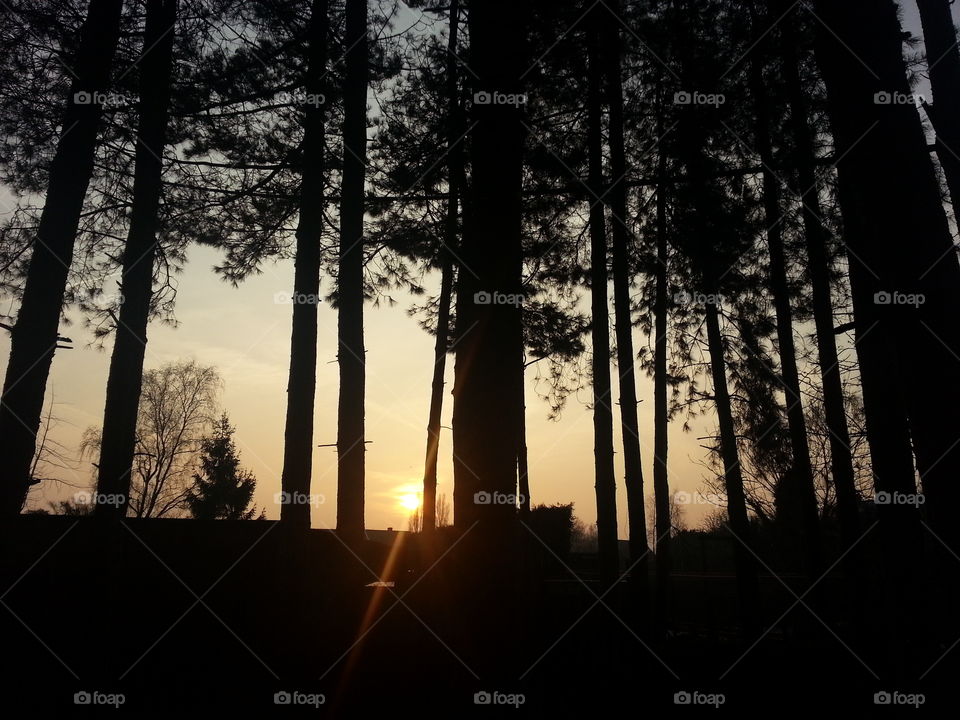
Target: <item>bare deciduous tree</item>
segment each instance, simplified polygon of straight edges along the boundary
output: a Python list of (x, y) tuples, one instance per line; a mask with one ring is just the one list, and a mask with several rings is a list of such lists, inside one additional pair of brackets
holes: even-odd
[[(201, 365), (193, 360), (168, 363), (145, 373), (138, 414), (136, 447), (127, 513), (135, 517), (166, 517), (180, 515), (183, 511), (201, 441), (215, 419), (222, 380), (214, 367)], [(85, 430), (80, 452), (88, 456), (99, 452), (102, 431), (94, 426)]]
[[(656, 520), (658, 514), (654, 496), (646, 496), (646, 515), (648, 519), (646, 526), (647, 537), (649, 547), (656, 547), (664, 545), (662, 537), (654, 537), (659, 532)], [(669, 507), (669, 517), (670, 537), (688, 528), (684, 516), (684, 506), (677, 502), (676, 495), (668, 495)]]
[[(441, 494), (436, 497), (435, 512), (436, 528), (446, 527), (450, 525), (450, 505), (446, 494)], [(424, 529), (423, 520), (422, 504), (412, 512), (408, 521), (408, 530), (411, 532), (420, 532)]]
[(52, 389), (46, 412), (41, 419), (41, 423), (37, 438), (37, 445), (30, 471), (31, 485), (35, 486), (44, 481), (50, 481), (58, 486), (67, 485), (71, 487), (77, 486), (57, 476), (58, 471), (66, 471), (75, 475), (77, 470), (77, 464), (64, 444), (57, 440), (54, 436), (57, 426), (63, 421), (54, 414), (55, 399)]

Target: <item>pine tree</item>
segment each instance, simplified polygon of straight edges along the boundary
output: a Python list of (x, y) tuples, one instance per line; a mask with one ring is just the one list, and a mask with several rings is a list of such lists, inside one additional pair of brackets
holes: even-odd
[[(800, 37), (795, 27), (794, 16), (782, 24), (781, 51), (781, 72), (785, 82), (790, 114), (790, 131), (796, 176), (794, 182), (800, 197), (803, 229), (808, 267), (825, 417), (829, 434), (831, 473), (836, 495), (842, 538), (846, 547), (851, 547), (860, 536), (854, 470), (850, 444), (850, 436), (844, 405), (841, 372), (835, 331), (830, 278), (831, 271), (828, 248), (829, 231), (824, 224), (824, 213), (820, 198), (820, 183), (816, 177), (813, 135), (809, 122), (809, 104), (801, 79)], [(783, 0), (777, 10), (778, 15), (788, 10), (787, 0)]]
[(600, 33), (602, 49), (601, 62), (605, 65), (606, 97), (609, 114), (609, 138), (611, 185), (607, 194), (611, 214), (612, 270), (620, 411), (628, 517), (631, 576), (642, 602), (647, 602), (648, 553), (644, 499), (644, 483), (641, 460), (641, 445), (637, 411), (638, 404), (634, 364), (633, 323), (631, 311), (630, 283), (632, 275), (630, 246), (634, 239), (628, 223), (626, 175), (628, 171), (624, 143), (624, 100), (621, 63), (622, 47), (620, 35), (621, 12), (620, 3), (615, 0), (608, 0), (609, 5), (602, 10), (604, 21)]
[(823, 561), (812, 467), (810, 459), (800, 377), (797, 364), (788, 270), (789, 261), (785, 248), (780, 180), (776, 173), (772, 134), (773, 118), (772, 100), (765, 88), (765, 44), (760, 36), (762, 26), (752, 2), (748, 7), (751, 21), (752, 34), (757, 45), (749, 62), (749, 80), (754, 112), (754, 137), (762, 165), (763, 201), (767, 229), (766, 235), (769, 258), (769, 287), (776, 313), (777, 341), (780, 359), (780, 372), (776, 380), (781, 383), (786, 395), (786, 412), (793, 465), (792, 471), (784, 474), (783, 482), (790, 486), (786, 495), (797, 506), (788, 513), (795, 521), (795, 529), (805, 553), (805, 570), (812, 578), (819, 576)]
[(446, 65), (448, 115), (447, 119), (448, 195), (445, 219), (445, 233), (441, 255), (441, 278), (434, 359), (434, 366), (428, 424), (428, 435), (424, 475), (422, 527), (429, 534), (436, 528), (436, 499), (437, 475), (444, 378), (449, 337), (451, 301), (453, 296), (454, 263), (452, 253), (458, 238), (458, 173), (462, 172), (463, 156), (461, 143), (463, 119), (459, 104), (457, 55), (460, 12), (458, 0), (452, 0), (449, 7), (448, 53)]
[(600, 34), (599, 11), (594, 11), (590, 20), (587, 55), (589, 65), (587, 99), (588, 127), (589, 183), (595, 194), (590, 206), (589, 223), (591, 247), (592, 365), (595, 484), (597, 503), (597, 524), (600, 573), (604, 589), (614, 584), (619, 576), (619, 558), (615, 478), (613, 454), (614, 446), (610, 364), (610, 353), (606, 222), (602, 198), (603, 192), (602, 124), (602, 77), (600, 65)]
[(47, 379), (59, 336), (58, 331), (66, 284), (84, 197), (93, 170), (97, 133), (101, 123), (102, 105), (95, 101), (108, 90), (113, 60), (119, 40), (122, 3), (118, 0), (91, 0), (76, 59), (74, 79), (67, 97), (60, 138), (50, 169), (44, 208), (38, 228), (17, 320), (11, 331), (12, 340), (0, 409), (0, 432), (5, 460), (0, 480), (0, 513), (7, 515), (19, 513), (25, 501)]
[[(247, 520), (255, 518), (256, 508), (251, 503), (257, 480), (249, 471), (242, 469), (233, 437), (235, 430), (224, 412), (214, 426), (212, 434), (204, 438), (201, 443), (200, 469), (193, 476), (193, 486), (188, 493), (186, 502), (194, 519), (214, 520)], [(261, 511), (260, 519), (264, 518)]]
[[(164, 0), (148, 4), (141, 57), (140, 122), (138, 131), (131, 220), (123, 257), (122, 303), (119, 311), (108, 379), (98, 477), (98, 494), (128, 497), (135, 449), (137, 413), (143, 377), (143, 368), (152, 295), (155, 259), (158, 251), (157, 223), (162, 193), (163, 156), (170, 108), (175, 31), (178, 9), (176, 0)], [(97, 513), (123, 517), (127, 511), (125, 503), (97, 505)]]
[[(313, 420), (316, 388), (317, 334), (318, 297), (320, 285), (324, 182), (325, 178), (325, 110), (322, 103), (313, 102), (305, 108), (303, 122), (304, 129), (299, 218), (296, 235), (294, 299), (306, 298), (307, 302), (294, 302), (292, 314), (291, 355), (288, 379), (284, 447), (284, 462), (280, 481), (285, 492), (309, 494), (312, 470)], [(311, 9), (308, 39), (308, 61), (303, 86), (308, 98), (321, 98), (325, 89), (324, 80), (327, 70), (328, 6), (326, 0), (314, 0)], [(301, 504), (283, 504), (280, 518), (306, 528), (310, 525), (309, 505)]]
[(340, 374), (337, 447), (338, 461), (337, 532), (350, 541), (360, 541), (364, 528), (365, 438), (364, 432), (365, 356), (363, 331), (364, 275), (364, 223), (367, 129), (366, 103), (369, 74), (367, 0), (346, 0), (346, 39), (343, 123), (343, 167), (340, 209), (340, 240), (337, 285), (338, 317), (338, 359)]

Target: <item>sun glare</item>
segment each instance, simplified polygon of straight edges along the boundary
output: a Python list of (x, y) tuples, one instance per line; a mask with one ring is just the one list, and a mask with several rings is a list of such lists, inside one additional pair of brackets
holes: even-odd
[(399, 497), (398, 501), (400, 506), (411, 512), (419, 508), (420, 504), (420, 499), (418, 495), (414, 493), (405, 493)]

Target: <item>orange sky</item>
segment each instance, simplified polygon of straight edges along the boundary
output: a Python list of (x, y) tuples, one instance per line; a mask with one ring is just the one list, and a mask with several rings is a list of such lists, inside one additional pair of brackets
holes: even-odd
[[(150, 326), (145, 368), (188, 357), (217, 366), (225, 382), (222, 402), (237, 429), (236, 438), (243, 462), (259, 478), (255, 500), (272, 519), (279, 516), (272, 495), (279, 490), (291, 306), (274, 303), (275, 293), (288, 291), (292, 281), (292, 262), (265, 266), (264, 273), (235, 288), (216, 279), (211, 270), (219, 255), (214, 249), (193, 247), (186, 271), (180, 276), (177, 305), (178, 329), (155, 324)], [(399, 501), (421, 482), (434, 341), (406, 313), (406, 305), (373, 307), (366, 305), (367, 386), (367, 500), (366, 523), (373, 528), (406, 528), (407, 513)], [(532, 370), (528, 371), (528, 421), (531, 492), (535, 503), (575, 502), (578, 517), (594, 522), (592, 427), (588, 388), (571, 397), (559, 423), (546, 420), (548, 406), (536, 397)], [(109, 354), (88, 345), (92, 337), (78, 323), (62, 331), (74, 340), (74, 350), (60, 350), (55, 357), (48, 393), (55, 395), (55, 415), (62, 419), (55, 436), (72, 451), (86, 426), (101, 425)], [(315, 444), (332, 443), (336, 438), (337, 371), (335, 311), (323, 303), (319, 309), (320, 322)], [(313, 527), (332, 527), (335, 523), (336, 456), (333, 448), (316, 448), (314, 458), (314, 492), (324, 494), (326, 503), (313, 509)], [(703, 469), (691, 462), (704, 456), (694, 435), (682, 433), (678, 423), (671, 436), (673, 483), (678, 491), (696, 489)], [(640, 376), (640, 416), (646, 474), (652, 473), (652, 385), (645, 376)], [(441, 431), (440, 492), (452, 495), (449, 429)], [(43, 507), (48, 500), (71, 495), (73, 489), (52, 487), (34, 490), (30, 502)], [(60, 472), (62, 477), (76, 483), (91, 483), (91, 466), (85, 461), (76, 473)], [(443, 425), (450, 426), (453, 361), (449, 359)], [(619, 488), (621, 534), (626, 534), (625, 495)], [(7, 358), (9, 343), (6, 334), (0, 340), (0, 357)]]

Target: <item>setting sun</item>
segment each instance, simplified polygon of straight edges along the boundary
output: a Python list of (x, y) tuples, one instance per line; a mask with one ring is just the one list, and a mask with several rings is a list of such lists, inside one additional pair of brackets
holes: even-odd
[(407, 510), (412, 512), (419, 508), (420, 504), (420, 499), (418, 495), (414, 493), (406, 493), (401, 495), (398, 501), (400, 506)]

